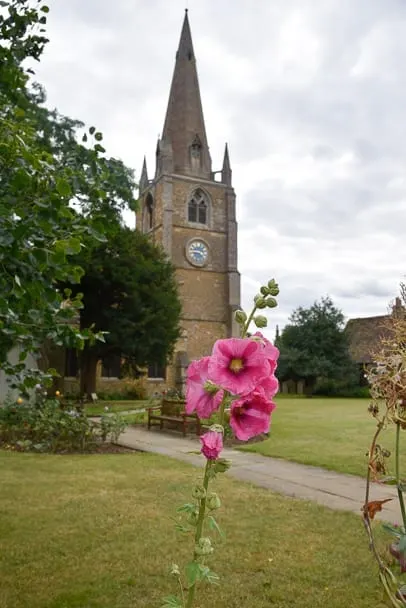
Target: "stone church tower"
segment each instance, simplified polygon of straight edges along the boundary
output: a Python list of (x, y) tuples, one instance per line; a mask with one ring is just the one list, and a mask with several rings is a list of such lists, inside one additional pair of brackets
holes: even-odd
[(161, 245), (175, 266), (182, 306), (182, 336), (176, 346), (172, 363), (164, 370), (154, 372), (152, 365), (148, 377), (165, 376), (166, 385), (182, 388), (186, 367), (190, 361), (209, 354), (216, 339), (238, 335), (238, 328), (234, 321), (234, 311), (240, 307), (240, 277), (237, 267), (237, 229), (234, 191), (228, 149), (226, 144), (221, 171), (213, 172), (204, 120), (195, 59), (187, 11), (186, 11), (179, 43), (162, 135), (157, 144), (155, 176), (149, 180), (145, 159), (140, 180), (140, 206), (136, 219), (137, 228), (148, 234), (155, 243)]

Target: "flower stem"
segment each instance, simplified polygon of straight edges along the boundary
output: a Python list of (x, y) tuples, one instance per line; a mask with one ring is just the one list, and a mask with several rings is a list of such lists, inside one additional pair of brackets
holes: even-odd
[(241, 337), (244, 338), (245, 338), (250, 324), (252, 320), (257, 309), (257, 308), (256, 304), (253, 309), (246, 322), (242, 328)]
[(398, 496), (402, 515), (403, 525), (404, 532), (406, 532), (406, 513), (403, 494), (401, 487), (400, 472), (400, 466), (399, 462), (400, 458), (400, 423), (396, 421), (396, 438), (395, 471), (397, 487)]
[(224, 396), (220, 405), (219, 416), (219, 424), (224, 427), (224, 420), (225, 408), (228, 394), (229, 393), (225, 392)]
[[(206, 506), (206, 496), (200, 500), (200, 504), (197, 523), (196, 527), (195, 540), (195, 548), (199, 541), (202, 535)], [(196, 583), (194, 583), (189, 587), (187, 600), (186, 604), (186, 608), (191, 608), (193, 604), (196, 586)], [(206, 463), (203, 482), (203, 486), (205, 490), (207, 496), (207, 492), (209, 481), (209, 473), (211, 466), (212, 462), (208, 459)], [(194, 553), (193, 560), (197, 562), (198, 556), (195, 550)]]

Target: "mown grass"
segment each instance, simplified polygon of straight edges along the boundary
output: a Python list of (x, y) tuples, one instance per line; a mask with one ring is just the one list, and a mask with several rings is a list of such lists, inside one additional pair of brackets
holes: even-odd
[[(161, 597), (176, 590), (175, 581), (166, 575), (171, 562), (185, 564), (191, 554), (192, 540), (176, 533), (172, 519), (178, 505), (190, 499), (190, 488), (201, 472), (185, 464), (151, 454), (64, 456), (21, 454), (0, 452), (1, 513), (0, 524), (0, 606), (10, 608), (149, 608), (162, 606)], [(314, 504), (287, 498), (222, 476), (214, 483), (224, 502), (217, 519), (227, 534), (227, 541), (218, 541), (211, 565), (221, 577), (221, 587), (202, 587), (195, 608), (325, 608), (365, 608), (386, 606), (360, 517), (349, 513), (335, 512)]]
[[(377, 423), (368, 412), (369, 399), (340, 399), (314, 398), (310, 399), (296, 398), (276, 398), (277, 407), (272, 416), (271, 434), (269, 439), (263, 442), (242, 447), (242, 449), (266, 455), (322, 467), (340, 472), (365, 476), (367, 469), (367, 454)], [(394, 452), (394, 429), (390, 427), (380, 435), (380, 443), (390, 450)], [(401, 465), (406, 477), (406, 450), (402, 450)], [(394, 463), (392, 455), (388, 462), (389, 469), (393, 472)]]
[(107, 401), (101, 402), (94, 404), (86, 404), (85, 409), (87, 415), (94, 416), (100, 415), (106, 413), (106, 407), (108, 408), (107, 412), (111, 413), (136, 410), (138, 409), (151, 407), (152, 403), (151, 400), (127, 400), (125, 401)]

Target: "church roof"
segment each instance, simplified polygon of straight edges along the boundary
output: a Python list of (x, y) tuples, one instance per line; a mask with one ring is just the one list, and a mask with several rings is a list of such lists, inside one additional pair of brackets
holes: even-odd
[(195, 57), (188, 15), (186, 10), (182, 29), (176, 59), (162, 136), (162, 141), (166, 144), (170, 144), (172, 153), (173, 169), (175, 173), (183, 174), (190, 172), (190, 158), (191, 148), (194, 142), (199, 141), (199, 154), (203, 155), (200, 165), (202, 169), (202, 176), (210, 179), (211, 169), (211, 160), (208, 146), (204, 119)]

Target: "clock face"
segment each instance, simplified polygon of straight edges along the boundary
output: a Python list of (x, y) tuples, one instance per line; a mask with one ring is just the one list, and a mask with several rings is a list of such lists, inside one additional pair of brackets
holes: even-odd
[(187, 257), (191, 263), (197, 266), (202, 266), (207, 263), (208, 257), (208, 249), (207, 245), (203, 242), (199, 240), (193, 240), (188, 244), (187, 251)]

